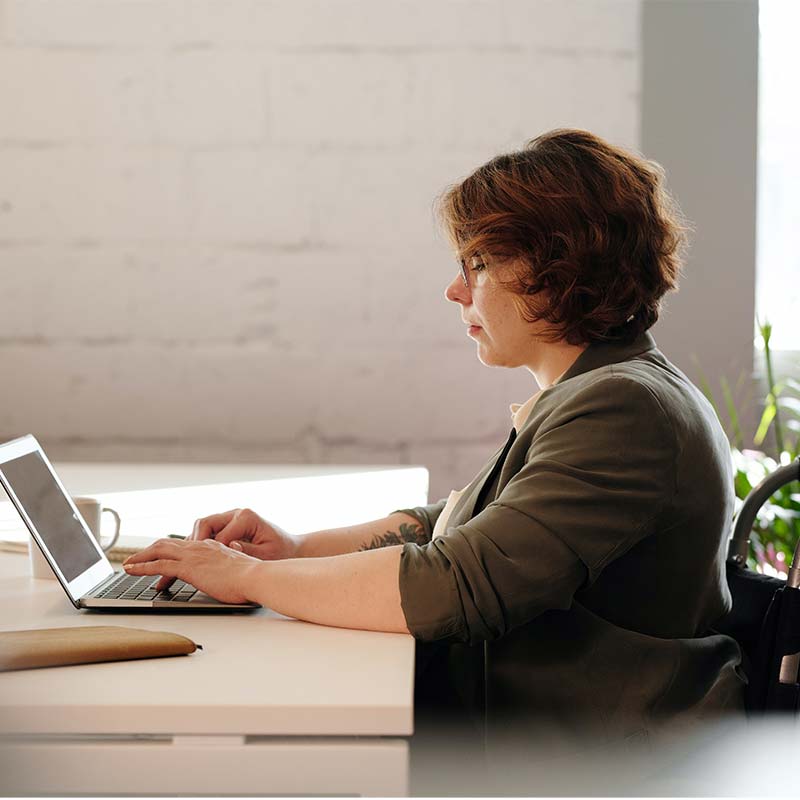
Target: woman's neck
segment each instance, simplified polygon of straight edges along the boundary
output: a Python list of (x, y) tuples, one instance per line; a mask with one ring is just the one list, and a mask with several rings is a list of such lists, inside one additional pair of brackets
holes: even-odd
[(568, 370), (589, 344), (579, 345), (572, 345), (565, 342), (542, 344), (535, 362), (527, 364), (526, 368), (532, 373), (540, 388), (544, 389), (551, 387), (559, 377)]

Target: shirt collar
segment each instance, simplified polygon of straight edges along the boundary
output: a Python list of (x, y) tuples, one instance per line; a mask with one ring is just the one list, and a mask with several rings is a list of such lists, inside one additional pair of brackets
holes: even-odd
[(567, 370), (554, 381), (553, 385), (566, 381), (573, 377), (610, 364), (626, 361), (642, 353), (656, 348), (656, 343), (649, 331), (644, 331), (635, 339), (629, 343), (611, 342), (593, 342), (584, 350)]
[[(611, 364), (627, 360), (642, 353), (656, 348), (656, 344), (651, 334), (645, 331), (630, 343), (608, 342), (592, 342), (578, 357), (568, 369), (555, 379), (552, 386), (563, 382), (583, 373)], [(544, 391), (543, 387), (522, 404), (514, 403), (509, 405), (514, 427), (518, 433), (527, 420), (540, 395)]]
[[(550, 387), (543, 387), (522, 404), (516, 403), (511, 404), (510, 407), (514, 428), (518, 433), (528, 418), (537, 400), (544, 390)], [(554, 386), (565, 373), (562, 373), (554, 382)]]
[(541, 389), (522, 404), (514, 403), (510, 405), (510, 410), (513, 422), (513, 427), (518, 433), (530, 414), (534, 406), (536, 401), (543, 390)]

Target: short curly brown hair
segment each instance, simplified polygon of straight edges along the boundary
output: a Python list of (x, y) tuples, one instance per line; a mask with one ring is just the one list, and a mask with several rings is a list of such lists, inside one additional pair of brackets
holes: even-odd
[(498, 155), (460, 182), (449, 187), (435, 202), (436, 213), (459, 260), (483, 259), (490, 267), (494, 261), (524, 264), (505, 285), (518, 294), (523, 317), (529, 321), (544, 320), (550, 323), (551, 340), (583, 345), (595, 341), (630, 341), (657, 321), (664, 293), (677, 289), (688, 226), (664, 185), (664, 171), (658, 164), (614, 146), (585, 130), (557, 129), (530, 140), (521, 151)]

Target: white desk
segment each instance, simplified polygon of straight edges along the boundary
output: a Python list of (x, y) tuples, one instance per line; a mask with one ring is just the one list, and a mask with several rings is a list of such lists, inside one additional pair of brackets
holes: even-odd
[[(414, 642), (411, 636), (330, 628), (292, 620), (265, 609), (237, 614), (101, 614), (75, 611), (57, 581), (30, 579), (27, 556), (0, 553), (0, 630), (114, 624), (171, 631), (187, 635), (205, 648), (190, 656), (0, 673), (0, 794), (294, 794), (406, 795), (408, 789), (408, 741), (413, 731)], [(123, 471), (133, 469), (138, 491), (160, 490), (172, 482), (166, 474), (147, 467), (55, 467), (71, 492), (106, 497)], [(363, 476), (373, 488), (381, 473), (394, 492), (395, 502), (381, 512), (425, 501), (426, 471), (390, 469)], [(242, 475), (236, 468), (196, 466), (206, 476), (205, 497), (223, 496)], [(347, 473), (358, 484), (358, 470), (344, 473), (326, 468), (333, 480)], [(252, 480), (268, 488), (264, 467)], [(258, 506), (264, 495), (232, 505)], [(320, 472), (310, 469), (296, 478), (318, 479)], [(193, 519), (199, 513), (181, 506), (180, 511)], [(169, 513), (175, 512), (177, 492)], [(73, 480), (82, 472), (84, 483)]]

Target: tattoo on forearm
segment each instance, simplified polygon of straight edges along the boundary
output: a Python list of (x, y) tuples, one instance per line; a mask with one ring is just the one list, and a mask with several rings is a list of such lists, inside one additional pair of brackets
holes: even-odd
[(407, 543), (425, 544), (427, 540), (422, 526), (410, 523), (401, 523), (399, 533), (388, 531), (382, 535), (376, 535), (369, 544), (364, 545), (359, 549), (362, 551)]

